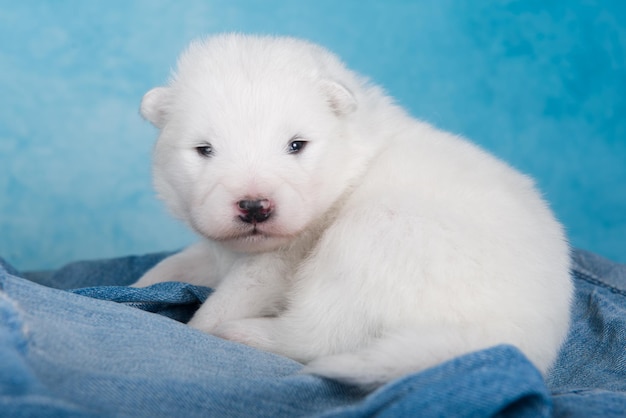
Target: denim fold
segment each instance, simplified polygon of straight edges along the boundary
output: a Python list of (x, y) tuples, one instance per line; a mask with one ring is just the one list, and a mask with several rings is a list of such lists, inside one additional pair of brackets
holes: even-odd
[(572, 252), (572, 279), (575, 284), (571, 330), (554, 366), (545, 378), (516, 347), (502, 345), (463, 355), (429, 369), (396, 379), (371, 393), (319, 377), (299, 373), (303, 366), (290, 359), (205, 334), (184, 325), (198, 307), (211, 295), (211, 289), (178, 282), (161, 283), (145, 288), (127, 287), (169, 253), (73, 263), (54, 271), (21, 273), (0, 259), (0, 417), (241, 417), (322, 416), (326, 417), (403, 416), (438, 417), (624, 417), (626, 406), (626, 267), (580, 249)]

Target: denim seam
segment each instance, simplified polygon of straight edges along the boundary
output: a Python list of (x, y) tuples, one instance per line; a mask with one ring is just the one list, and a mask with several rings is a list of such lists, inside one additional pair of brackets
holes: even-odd
[(610, 285), (601, 280), (598, 276), (587, 270), (579, 266), (575, 266), (572, 270), (575, 276), (594, 285), (607, 289), (613, 293), (618, 294), (622, 296), (626, 296), (626, 291), (623, 290)]

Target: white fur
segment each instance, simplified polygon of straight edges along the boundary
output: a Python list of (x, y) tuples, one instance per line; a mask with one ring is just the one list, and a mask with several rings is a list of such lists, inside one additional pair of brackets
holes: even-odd
[[(461, 138), (445, 133), (408, 116), (377, 88), (344, 67), (335, 56), (314, 44), (288, 38), (223, 35), (192, 43), (180, 59), (170, 85), (149, 91), (142, 102), (141, 113), (161, 130), (155, 149), (154, 173), (156, 189), (172, 211), (205, 239), (157, 265), (135, 285), (142, 286), (162, 281), (181, 280), (217, 288), (189, 323), (195, 328), (308, 363), (307, 372), (371, 387), (469, 352), (502, 343), (516, 344), (543, 373), (550, 367), (568, 330), (572, 286), (569, 275), (569, 250), (562, 230), (530, 179)], [(267, 199), (274, 209), (268, 221), (255, 224), (240, 221), (237, 202), (247, 199)], [(293, 155), (286, 150), (293, 138), (309, 141), (304, 151)], [(203, 158), (194, 148), (210, 144), (214, 154)]]

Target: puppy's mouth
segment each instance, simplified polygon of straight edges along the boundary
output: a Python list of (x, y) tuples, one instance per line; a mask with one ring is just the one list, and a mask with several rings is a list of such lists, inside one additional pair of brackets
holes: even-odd
[(268, 237), (269, 235), (265, 232), (262, 231), (257, 228), (257, 225), (253, 225), (252, 229), (245, 232), (241, 234), (238, 238), (259, 237)]
[(270, 221), (264, 222), (253, 222), (249, 223), (235, 222), (223, 224), (217, 228), (211, 228), (196, 221), (192, 217), (190, 224), (196, 232), (208, 239), (218, 242), (236, 251), (253, 253), (273, 250), (290, 242), (297, 234), (282, 228), (280, 223)]
[(257, 224), (252, 224), (245, 228), (238, 228), (237, 230), (231, 231), (231, 233), (225, 235), (218, 238), (219, 241), (228, 241), (245, 240), (256, 239), (271, 238), (276, 235), (264, 230)]
[(262, 227), (261, 228), (257, 225), (251, 225), (247, 228), (239, 229), (218, 237), (213, 237), (214, 240), (219, 242), (233, 250), (248, 253), (256, 253), (275, 250), (275, 249), (288, 244), (293, 239), (292, 235), (281, 234), (280, 231), (275, 231), (270, 228)]

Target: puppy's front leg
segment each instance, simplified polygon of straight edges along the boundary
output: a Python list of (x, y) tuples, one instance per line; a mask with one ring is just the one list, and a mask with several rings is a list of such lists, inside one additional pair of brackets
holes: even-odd
[(231, 253), (222, 250), (213, 243), (205, 241), (201, 241), (186, 248), (181, 252), (171, 255), (146, 272), (132, 287), (146, 287), (158, 283), (170, 281), (177, 281), (199, 285), (213, 287), (217, 286), (226, 269), (234, 262), (235, 256)]
[[(320, 355), (318, 343), (328, 339), (326, 332), (330, 330), (317, 329), (317, 333), (313, 332), (309, 333), (303, 332), (303, 328), (298, 328), (281, 316), (275, 317), (250, 318), (228, 321), (223, 323), (216, 327), (213, 334), (222, 338), (244, 344), (262, 350), (289, 357), (297, 361), (305, 363)], [(318, 341), (317, 336), (321, 337)]]
[(228, 321), (219, 325), (213, 332), (215, 335), (228, 340), (237, 342), (263, 350), (277, 353), (285, 355), (276, 344), (276, 336), (275, 334), (278, 329), (280, 318), (248, 318), (232, 321)]
[(283, 309), (286, 290), (288, 282), (285, 262), (277, 254), (269, 253), (268, 254), (252, 255), (240, 259), (235, 262), (229, 274), (225, 277), (216, 290), (198, 310), (187, 325), (211, 334), (219, 325), (226, 321), (262, 316), (275, 315)]

